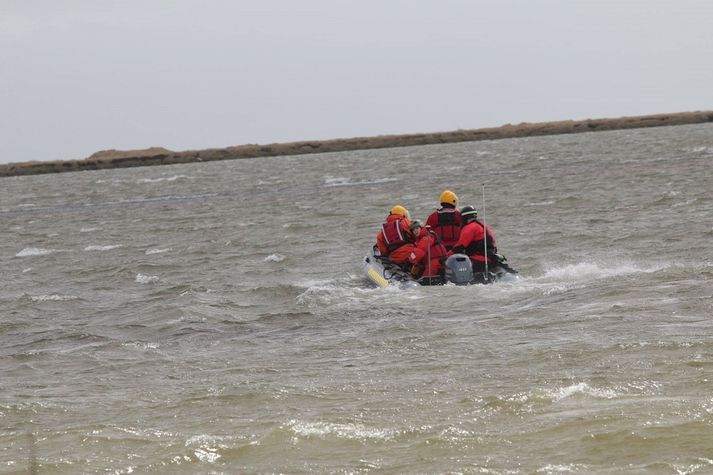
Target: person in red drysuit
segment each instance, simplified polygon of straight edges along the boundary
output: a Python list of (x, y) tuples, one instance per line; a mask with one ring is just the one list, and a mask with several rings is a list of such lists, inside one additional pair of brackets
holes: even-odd
[(468, 255), (472, 262), (474, 272), (485, 272), (485, 260), (486, 246), (487, 244), (488, 266), (492, 270), (506, 259), (497, 254), (497, 248), (495, 239), (490, 228), (477, 220), (477, 210), (472, 206), (465, 206), (460, 211), (463, 223), (458, 242), (453, 247), (449, 254), (459, 253)]
[(458, 199), (455, 193), (446, 189), (441, 194), (439, 200), (441, 207), (429, 215), (426, 222), (426, 226), (430, 226), (431, 228), (441, 240), (444, 246), (450, 250), (459, 240), (461, 228), (461, 217), (460, 213), (456, 208)]
[(409, 256), (409, 261), (413, 266), (411, 271), (415, 278), (424, 277), (442, 277), (444, 267), (443, 262), (448, 252), (438, 236), (427, 224), (423, 229), (417, 230), (413, 230), (417, 233), (415, 249)]
[(408, 210), (402, 206), (396, 205), (391, 210), (377, 236), (377, 245), (381, 256), (388, 257), (393, 263), (400, 264), (407, 262), (411, 253), (415, 248), (415, 237), (410, 228), (410, 216)]

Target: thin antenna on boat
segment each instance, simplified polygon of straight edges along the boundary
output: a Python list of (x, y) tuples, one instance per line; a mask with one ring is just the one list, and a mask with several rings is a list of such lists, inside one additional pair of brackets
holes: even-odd
[(428, 226), (427, 231), (425, 238), (427, 239), (427, 262), (428, 276), (428, 280), (429, 286), (432, 282), (431, 278), (431, 256), (430, 258), (431, 251), (430, 253), (431, 245), (430, 241), (431, 235), (431, 230)]
[(482, 215), (484, 238), (484, 258), (484, 264), (485, 262), (483, 278), (484, 276), (484, 282), (488, 282), (488, 263), (487, 240), (487, 229), (485, 215), (485, 184), (482, 184), (482, 203), (483, 217)]

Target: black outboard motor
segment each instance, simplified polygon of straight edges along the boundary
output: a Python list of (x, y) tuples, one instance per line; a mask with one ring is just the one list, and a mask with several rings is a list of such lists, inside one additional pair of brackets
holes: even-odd
[(444, 265), (445, 267), (445, 277), (446, 281), (451, 282), (457, 285), (466, 285), (472, 283), (474, 277), (471, 260), (467, 255), (461, 254), (453, 254), (447, 258)]

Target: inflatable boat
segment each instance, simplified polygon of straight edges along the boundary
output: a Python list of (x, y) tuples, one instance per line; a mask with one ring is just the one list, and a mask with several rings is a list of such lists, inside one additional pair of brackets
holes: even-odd
[(517, 272), (506, 264), (500, 264), (484, 273), (480, 272), (474, 272), (470, 258), (464, 254), (454, 254), (448, 257), (444, 264), (445, 269), (442, 276), (416, 278), (406, 269), (390, 261), (389, 257), (381, 256), (377, 246), (373, 247), (363, 259), (363, 269), (368, 279), (374, 284), (383, 288), (391, 286), (403, 289), (425, 285), (442, 285), (449, 284), (461, 285), (488, 284), (503, 279), (517, 279)]

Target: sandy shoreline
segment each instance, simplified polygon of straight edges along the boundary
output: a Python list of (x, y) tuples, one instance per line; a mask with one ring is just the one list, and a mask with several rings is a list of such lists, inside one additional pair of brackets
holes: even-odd
[(111, 150), (98, 152), (83, 160), (38, 161), (4, 164), (0, 164), (0, 177), (143, 166), (150, 166), (207, 161), (357, 150), (499, 139), (638, 128), (695, 124), (713, 122), (713, 110), (642, 116), (534, 123), (508, 124), (499, 127), (416, 134), (390, 135), (314, 141), (307, 141), (261, 145), (250, 144), (223, 148), (176, 152), (161, 148), (126, 151)]

